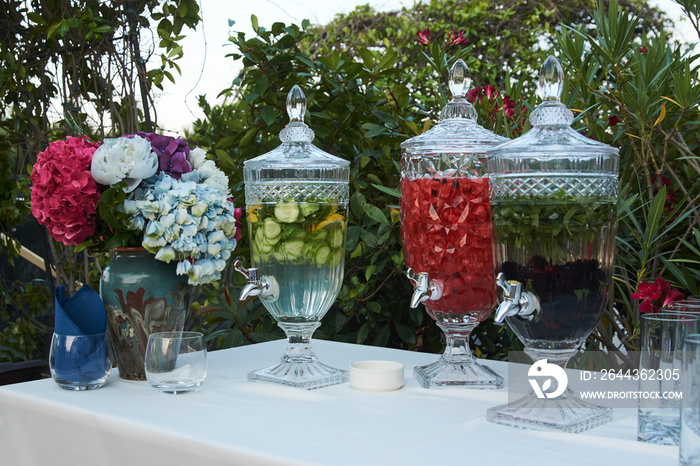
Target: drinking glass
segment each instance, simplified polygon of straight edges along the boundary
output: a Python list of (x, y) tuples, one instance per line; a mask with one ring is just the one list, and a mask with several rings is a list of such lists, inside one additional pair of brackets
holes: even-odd
[(158, 332), (149, 335), (146, 349), (145, 362), (146, 377), (149, 383), (163, 393), (176, 394), (192, 392), (198, 389), (207, 376), (207, 353), (203, 334), (199, 332), (183, 331), (175, 331), (171, 332)]
[(680, 399), (673, 397), (663, 397), (664, 393), (681, 392), (680, 372), (683, 361), (683, 340), (686, 336), (697, 332), (699, 317), (690, 315), (661, 313), (643, 315), (641, 321), (641, 348), (639, 370), (639, 393), (662, 394), (658, 397), (641, 397), (639, 401), (638, 414), (638, 441), (663, 445), (678, 445), (680, 429)]
[(49, 366), (53, 380), (62, 388), (69, 390), (89, 390), (102, 387), (106, 382), (111, 371), (111, 362), (107, 332), (98, 334), (82, 335), (64, 335), (53, 333), (49, 356)]
[(700, 334), (692, 334), (686, 336), (684, 340), (684, 356), (681, 375), (683, 398), (681, 410), (681, 419), (679, 457), (681, 466), (700, 465)]

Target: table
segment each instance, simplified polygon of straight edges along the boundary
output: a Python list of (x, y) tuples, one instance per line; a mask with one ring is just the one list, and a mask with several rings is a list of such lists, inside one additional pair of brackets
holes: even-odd
[[(62, 391), (50, 378), (0, 387), (0, 466), (81, 464), (133, 466), (144, 465), (346, 465), (529, 464), (592, 465), (628, 464), (661, 466), (677, 464), (678, 448), (636, 442), (636, 409), (616, 409), (613, 422), (581, 434), (571, 434), (529, 431), (488, 423), (485, 417), (487, 408), (507, 401), (507, 390), (477, 390), (460, 388), (424, 389), (412, 378), (412, 367), (434, 361), (438, 355), (326, 341), (314, 340), (313, 347), (322, 362), (340, 368), (358, 360), (379, 359), (399, 361), (406, 365), (406, 384), (395, 392), (361, 392), (343, 384), (311, 391), (265, 383), (247, 383), (246, 372), (273, 364), (283, 353), (287, 342), (282, 340), (208, 353), (209, 375), (198, 392), (174, 396), (159, 393), (145, 382), (125, 381), (113, 373), (104, 388), (85, 392)], [(507, 363), (487, 360), (486, 364), (507, 378)]]

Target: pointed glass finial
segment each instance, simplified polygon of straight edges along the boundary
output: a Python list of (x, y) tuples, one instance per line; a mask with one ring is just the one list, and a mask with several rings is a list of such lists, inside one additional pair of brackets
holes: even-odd
[[(311, 142), (315, 136), (313, 131), (303, 122), (306, 109), (306, 98), (304, 93), (298, 85), (294, 85), (287, 95), (286, 104), (287, 112), (290, 118), (290, 123), (280, 131), (280, 138), (282, 142)], [(300, 155), (299, 151), (294, 154)]]
[(476, 111), (472, 105), (465, 97), (471, 86), (471, 78), (469, 70), (466, 64), (462, 59), (458, 59), (450, 69), (449, 88), (453, 96), (451, 100), (440, 112), (440, 119), (444, 120), (456, 118), (465, 118), (476, 121)]
[(306, 100), (305, 95), (302, 90), (298, 85), (294, 85), (292, 89), (289, 92), (286, 100), (287, 112), (292, 122), (297, 121), (303, 122), (306, 109)]
[(462, 59), (458, 59), (451, 68), (450, 72), (449, 87), (453, 97), (465, 97), (471, 85), (471, 79), (470, 72), (466, 64)]
[(559, 101), (561, 96), (563, 86), (564, 76), (563, 68), (559, 62), (555, 57), (550, 55), (545, 61), (540, 72), (539, 79), (539, 91), (543, 100), (546, 101)]

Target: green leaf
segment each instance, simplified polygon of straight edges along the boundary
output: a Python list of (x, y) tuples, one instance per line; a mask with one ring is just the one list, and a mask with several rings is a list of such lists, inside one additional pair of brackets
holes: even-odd
[(363, 344), (367, 338), (369, 334), (369, 325), (368, 323), (364, 323), (359, 329), (357, 334), (356, 343), (359, 344)]
[(368, 138), (372, 138), (380, 134), (385, 133), (386, 129), (383, 125), (379, 125), (374, 123), (363, 123), (362, 128), (366, 130), (365, 137)]
[(666, 187), (662, 185), (662, 187), (654, 198), (646, 219), (646, 226), (644, 232), (644, 238), (648, 243), (653, 241), (659, 228), (659, 223), (662, 215), (666, 200)]
[(381, 305), (375, 301), (371, 301), (366, 303), (366, 306), (369, 311), (375, 314), (380, 314), (381, 312)]
[(351, 225), (353, 226), (348, 226), (347, 230), (346, 239), (346, 251), (352, 251), (355, 247), (359, 241), (362, 230), (362, 228), (357, 226)]
[(357, 51), (361, 58), (366, 69), (370, 71), (374, 69), (374, 56), (371, 51), (364, 47), (358, 47)]
[(370, 264), (365, 271), (365, 278), (368, 283), (370, 279), (374, 273), (377, 267), (375, 266), (377, 265)]
[(408, 326), (400, 323), (395, 323), (394, 325), (397, 333), (403, 342), (410, 346), (416, 345), (416, 335), (415, 330)]
[(268, 106), (266, 106), (262, 108), (261, 115), (267, 126), (271, 126), (275, 121), (277, 117), (276, 111), (274, 107)]
[(257, 34), (259, 33), (259, 29), (258, 20), (257, 16), (253, 14), (252, 16), (251, 14), (251, 20), (252, 28), (255, 32)]
[(375, 206), (370, 204), (363, 204), (363, 208), (366, 214), (372, 219), (378, 222), (388, 226), (390, 225), (390, 222), (381, 210)]
[(385, 324), (378, 325), (375, 335), (374, 341), (374, 345), (384, 347), (388, 342), (390, 335), (390, 329), (388, 323), (383, 323)]
[(387, 68), (393, 67), (398, 57), (398, 53), (393, 50), (389, 51), (382, 57), (377, 66), (378, 70), (383, 70)]

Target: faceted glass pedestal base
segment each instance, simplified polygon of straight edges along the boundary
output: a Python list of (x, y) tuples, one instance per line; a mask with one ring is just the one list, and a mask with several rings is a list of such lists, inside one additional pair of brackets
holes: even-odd
[(319, 362), (311, 347), (311, 336), (316, 328), (320, 327), (320, 321), (303, 321), (301, 322), (278, 322), (278, 325), (286, 332), (288, 344), (286, 352), (278, 363), (264, 369), (248, 372), (248, 381), (259, 381), (276, 383), (310, 390), (340, 384), (348, 381), (348, 371), (331, 367)]
[(527, 395), (512, 403), (502, 405), (487, 409), (487, 421), (525, 429), (579, 433), (612, 421), (613, 416), (612, 409), (590, 404), (576, 397), (568, 388), (564, 394), (556, 398), (539, 399), (534, 393)]
[(285, 361), (283, 357), (283, 361), (264, 369), (248, 372), (248, 381), (260, 381), (276, 383), (310, 390), (343, 383), (348, 381), (348, 371), (334, 368), (321, 363), (317, 361)]
[(503, 378), (487, 367), (477, 363), (473, 358), (461, 361), (446, 361), (443, 356), (439, 360), (431, 364), (423, 366), (416, 366), (414, 369), (414, 377), (420, 384), (423, 388), (434, 388), (456, 386), (461, 386), (480, 389), (499, 388), (503, 387)]

